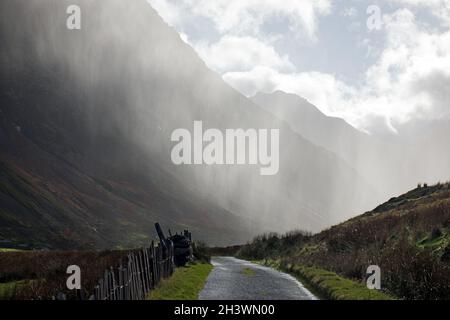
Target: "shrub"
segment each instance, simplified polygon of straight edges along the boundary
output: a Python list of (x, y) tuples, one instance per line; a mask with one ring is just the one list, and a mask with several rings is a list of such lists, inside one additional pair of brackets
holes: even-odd
[(210, 263), (211, 257), (210, 251), (208, 249), (206, 245), (202, 242), (194, 242), (192, 246), (193, 246), (193, 254), (195, 259), (202, 262), (209, 263)]

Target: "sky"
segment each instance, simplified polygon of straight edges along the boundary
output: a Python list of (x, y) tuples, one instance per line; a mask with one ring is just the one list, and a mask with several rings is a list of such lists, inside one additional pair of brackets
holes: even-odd
[(297, 94), (307, 99), (327, 115), (340, 117), (359, 129), (369, 133), (396, 133), (399, 125), (413, 121), (450, 119), (450, 0), (282, 0), (147, 0), (165, 21), (179, 32), (182, 39), (193, 47), (209, 67), (220, 74), (226, 82), (246, 96), (252, 96), (258, 92), (270, 93), (277, 90)]

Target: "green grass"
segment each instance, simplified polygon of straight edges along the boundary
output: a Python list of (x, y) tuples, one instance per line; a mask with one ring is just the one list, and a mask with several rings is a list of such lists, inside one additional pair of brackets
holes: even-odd
[(0, 283), (0, 300), (7, 300), (11, 299), (14, 295), (16, 291), (17, 288), (23, 285), (28, 281), (24, 280), (20, 280), (22, 281), (17, 281), (4, 283)]
[(317, 287), (320, 292), (330, 299), (335, 300), (392, 300), (393, 298), (380, 291), (368, 289), (364, 284), (344, 278), (332, 272), (313, 267), (295, 266), (292, 268), (292, 272), (301, 276), (309, 281), (312, 285)]
[(5, 248), (4, 248), (0, 248), (0, 252), (19, 252), (24, 250), (15, 249)]
[(209, 274), (213, 268), (212, 264), (200, 263), (195, 264), (191, 264), (185, 267), (177, 268), (172, 276), (168, 279), (163, 280), (156, 289), (151, 291), (148, 297), (149, 300), (197, 300), (199, 292), (203, 289), (204, 285)]
[(314, 267), (310, 267), (295, 265), (289, 265), (285, 267), (281, 266), (278, 261), (266, 260), (264, 264), (281, 270), (290, 273), (296, 277), (313, 293), (320, 298), (334, 300), (391, 300), (396, 299), (381, 291), (368, 289), (365, 284), (341, 277), (335, 273)]
[(257, 273), (254, 272), (256, 271), (250, 268), (244, 268), (242, 271), (243, 274), (247, 276), (253, 276)]
[(450, 242), (450, 235), (445, 233), (441, 234), (443, 235), (435, 236), (433, 237), (432, 235), (424, 237), (419, 241), (417, 243), (418, 247), (423, 248), (440, 249), (444, 249)]

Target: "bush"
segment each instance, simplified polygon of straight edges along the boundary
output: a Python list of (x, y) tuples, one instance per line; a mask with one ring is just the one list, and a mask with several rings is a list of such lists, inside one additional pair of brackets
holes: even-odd
[(450, 299), (450, 266), (440, 261), (440, 259), (432, 249), (424, 249), (418, 248), (403, 238), (396, 246), (385, 251), (381, 264), (384, 286), (388, 287), (393, 293), (402, 298), (407, 299), (433, 300), (440, 299)]
[(202, 242), (195, 242), (192, 244), (193, 248), (193, 253), (195, 260), (202, 261), (200, 262), (210, 263), (211, 257), (211, 256), (210, 252), (206, 245)]
[(432, 238), (436, 238), (442, 236), (442, 230), (441, 232), (440, 228), (434, 228), (432, 232)]

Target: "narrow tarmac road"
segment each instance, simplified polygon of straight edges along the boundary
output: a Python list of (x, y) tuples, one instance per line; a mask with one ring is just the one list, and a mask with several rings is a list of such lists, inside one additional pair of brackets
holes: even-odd
[(312, 300), (317, 298), (304, 287), (300, 282), (290, 275), (278, 271), (274, 269), (255, 264), (247, 261), (241, 260), (231, 257), (215, 257), (211, 259), (214, 267), (208, 278), (204, 288), (199, 295), (199, 300)]

